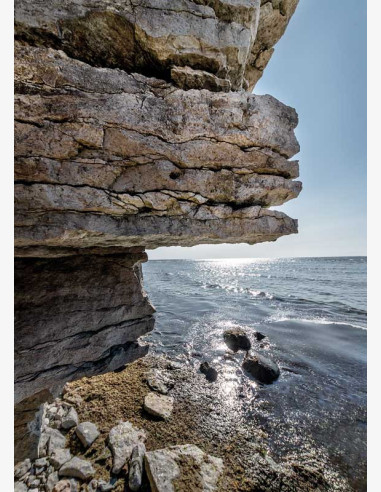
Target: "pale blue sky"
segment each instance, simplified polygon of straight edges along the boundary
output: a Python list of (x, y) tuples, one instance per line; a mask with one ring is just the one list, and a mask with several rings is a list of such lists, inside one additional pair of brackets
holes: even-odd
[(275, 52), (254, 92), (258, 94), (270, 94), (296, 109), (299, 115), (299, 123), (296, 134), (301, 146), (301, 152), (296, 156), (300, 161), (300, 178), (303, 183), (303, 190), (299, 197), (278, 208), (299, 221), (299, 234), (280, 238), (276, 242), (253, 245), (242, 244), (230, 245), (201, 245), (190, 248), (172, 247), (148, 251), (149, 259), (168, 258), (203, 258), (366, 255), (366, 0), (301, 0), (284, 36), (275, 47)]

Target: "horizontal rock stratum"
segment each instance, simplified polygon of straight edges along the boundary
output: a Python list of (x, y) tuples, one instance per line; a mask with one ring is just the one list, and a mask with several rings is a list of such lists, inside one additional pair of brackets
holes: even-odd
[(112, 0), (95, 0), (88, 2), (81, 0), (15, 0), (16, 38), (35, 45), (41, 45), (63, 50), (70, 56), (87, 62), (94, 66), (117, 68), (130, 72), (137, 72), (171, 81), (183, 88), (207, 89), (224, 91), (245, 89), (251, 91), (262, 74), (273, 53), (275, 44), (283, 34), (299, 0)]
[[(300, 149), (294, 133), (298, 120), (296, 112), (269, 95), (258, 96), (250, 93), (265, 68), (296, 7), (298, 0), (122, 0), (93, 0), (15, 0), (15, 236), (16, 265), (15, 356), (16, 402), (41, 392), (56, 391), (68, 380), (113, 370), (145, 354), (149, 348), (138, 340), (154, 327), (153, 310), (143, 290), (141, 264), (147, 257), (144, 250), (162, 246), (274, 241), (281, 236), (297, 232), (297, 221), (269, 207), (278, 206), (299, 195), (298, 162), (292, 158)], [(21, 416), (33, 409), (26, 399), (18, 409)]]
[(270, 96), (257, 96), (242, 92), (228, 94), (194, 90), (184, 91), (160, 80), (112, 69), (94, 68), (54, 50), (16, 45), (16, 52), (16, 187), (16, 246), (24, 250), (39, 247), (145, 246), (151, 248), (162, 246), (243, 241), (253, 243), (270, 240), (296, 231), (296, 223), (280, 212), (268, 211), (267, 207), (280, 204), (299, 195), (301, 183), (291, 179), (298, 175), (298, 163), (287, 159), (300, 150), (294, 134), (297, 118), (295, 111)]

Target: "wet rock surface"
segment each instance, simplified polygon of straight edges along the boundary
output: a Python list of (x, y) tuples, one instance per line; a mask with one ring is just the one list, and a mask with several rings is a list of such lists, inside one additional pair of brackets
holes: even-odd
[(280, 371), (278, 365), (272, 360), (258, 353), (253, 352), (247, 355), (244, 360), (242, 365), (243, 369), (252, 375), (256, 379), (260, 382), (263, 383), (269, 384), (276, 380), (280, 375)]
[(204, 363), (200, 364), (200, 370), (205, 376), (208, 381), (212, 382), (216, 381), (218, 376), (218, 372), (215, 368), (210, 366), (208, 362), (202, 362)]
[(239, 328), (229, 329), (224, 331), (223, 336), (225, 342), (228, 347), (235, 352), (242, 350), (246, 351), (250, 350), (251, 346), (250, 340), (248, 336), (244, 330)]

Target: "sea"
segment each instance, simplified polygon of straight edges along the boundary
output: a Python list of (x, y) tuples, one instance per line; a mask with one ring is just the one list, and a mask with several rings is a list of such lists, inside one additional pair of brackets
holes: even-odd
[(333, 257), (309, 258), (274, 258), (190, 260), (151, 260), (143, 265), (144, 286), (156, 311), (155, 328), (145, 340), (151, 344), (151, 352), (166, 355), (197, 367), (204, 360), (217, 367), (221, 375), (215, 384), (222, 384), (225, 391), (238, 398), (247, 377), (241, 368), (241, 361), (226, 358), (227, 348), (223, 340), (224, 329), (242, 327), (254, 341), (254, 332), (259, 331), (266, 336), (262, 343), (254, 343), (255, 350), (275, 360), (280, 367), (281, 375), (275, 383), (262, 387), (252, 383), (252, 415), (245, 418), (255, 418), (268, 434), (271, 453), (277, 460), (291, 453), (309, 452), (312, 448), (325, 455), (340, 476), (344, 476), (353, 490), (366, 490), (366, 374), (367, 309), (366, 282), (367, 257)]

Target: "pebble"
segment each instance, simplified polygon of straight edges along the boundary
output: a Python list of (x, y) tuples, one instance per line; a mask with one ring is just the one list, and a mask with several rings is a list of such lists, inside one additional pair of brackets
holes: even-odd
[(84, 422), (79, 424), (76, 429), (76, 433), (81, 442), (83, 446), (87, 448), (91, 446), (93, 442), (97, 439), (100, 434), (95, 424), (88, 422)]

